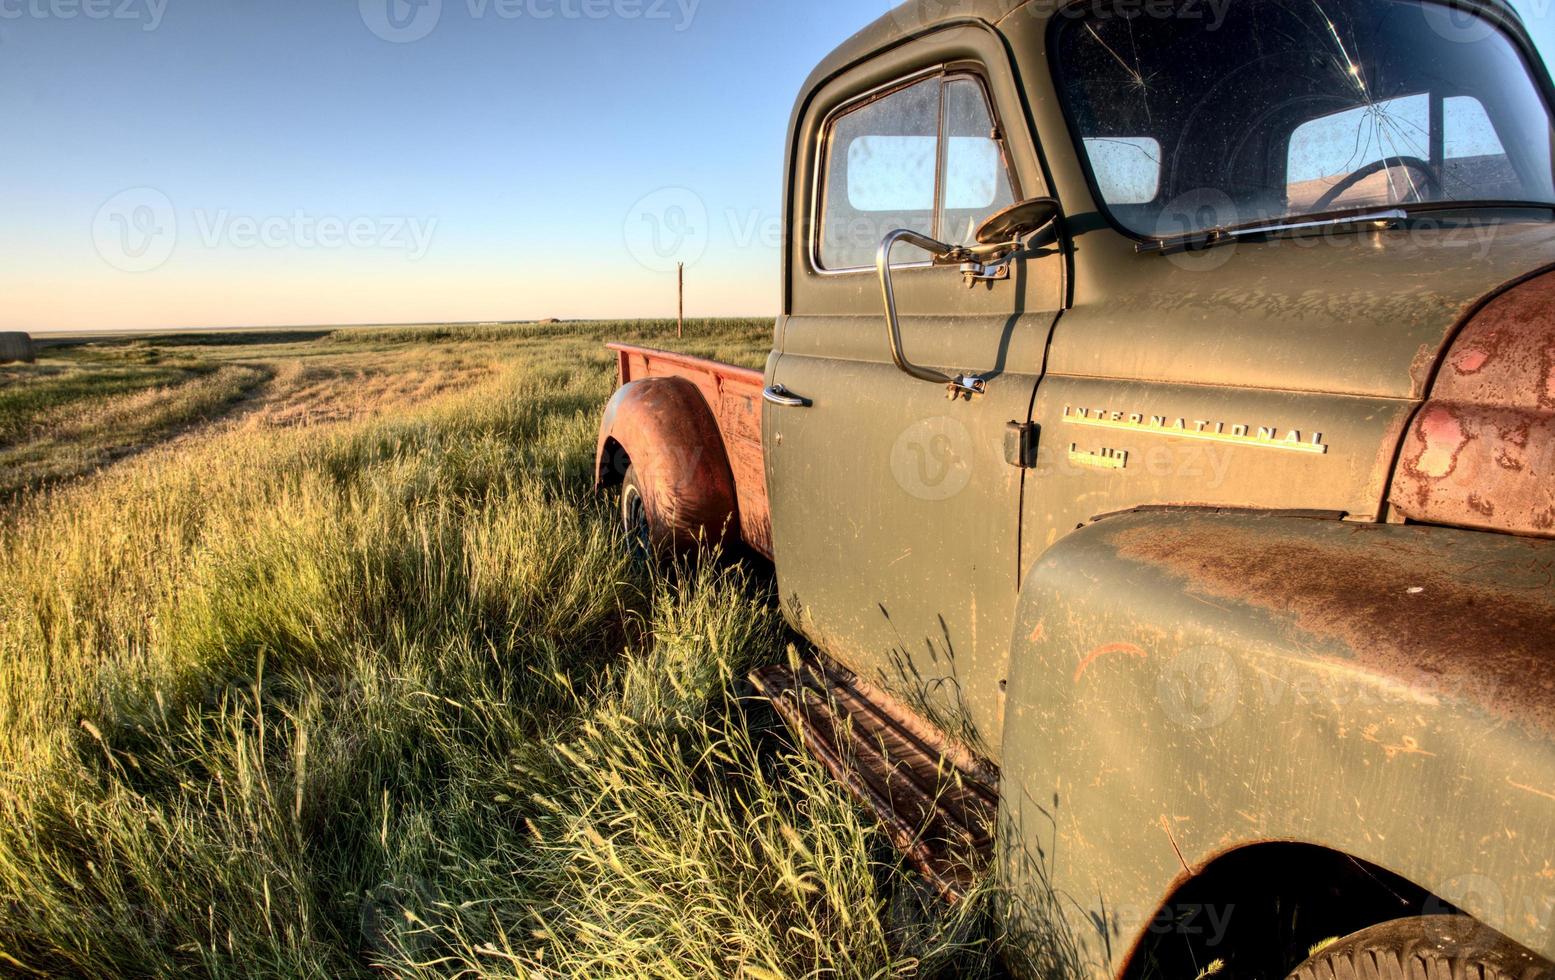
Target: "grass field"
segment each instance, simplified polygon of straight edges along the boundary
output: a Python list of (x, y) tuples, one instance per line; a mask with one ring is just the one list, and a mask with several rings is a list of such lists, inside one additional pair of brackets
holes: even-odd
[(350, 330), (297, 338), (139, 340), (48, 350), (38, 365), (0, 367), (0, 970), (21, 975), (884, 977), (998, 973), (987, 891), (952, 912), (936, 904), (898, 862), (882, 834), (791, 743), (769, 709), (745, 696), (748, 670), (786, 657), (793, 642), (774, 612), (766, 572), (710, 563), (671, 574), (633, 562), (589, 477), (598, 417), (615, 378), (605, 339), (628, 339), (759, 367), (770, 342), (768, 322), (699, 322), (678, 343), (669, 324), (572, 324), (420, 330)]

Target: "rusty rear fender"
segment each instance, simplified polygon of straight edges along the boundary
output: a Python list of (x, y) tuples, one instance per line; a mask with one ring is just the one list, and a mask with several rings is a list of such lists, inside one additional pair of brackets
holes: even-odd
[(628, 459), (635, 470), (658, 546), (686, 550), (704, 542), (728, 545), (741, 539), (734, 479), (717, 423), (698, 386), (680, 377), (649, 377), (624, 385), (614, 394), (604, 413), (596, 454), (596, 485), (601, 487), (621, 483)]
[(1531, 948), (1555, 956), (1555, 870), (1547, 845), (1555, 836), (1555, 542), (1439, 527), (1359, 525), (1334, 520), (1206, 513), (1126, 514), (1078, 530), (1037, 561), (1024, 588), (1012, 652), (1003, 753), (1001, 865), (1020, 896), (1064, 895), (1070, 930), (1097, 975), (1116, 974), (1175, 884), (1199, 874), (1217, 855), (1271, 841), (1309, 843), (1383, 867), (1466, 909)]

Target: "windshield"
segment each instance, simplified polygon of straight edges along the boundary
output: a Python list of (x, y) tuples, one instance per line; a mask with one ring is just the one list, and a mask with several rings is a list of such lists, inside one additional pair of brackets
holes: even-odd
[(1550, 114), (1518, 50), (1505, 35), (1466, 11), (1402, 0), (1228, 0), (1221, 6), (1196, 0), (1140, 6), (1131, 0), (1109, 0), (1062, 17), (1054, 41), (1060, 87), (1101, 200), (1117, 222), (1141, 237), (1160, 238), (1313, 215), (1438, 202), (1525, 202), (1555, 205)]

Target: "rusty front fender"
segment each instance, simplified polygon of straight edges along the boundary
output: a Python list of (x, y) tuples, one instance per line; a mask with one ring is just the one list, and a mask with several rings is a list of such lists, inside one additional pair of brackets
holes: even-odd
[(1508, 287), (1471, 316), (1459, 332), (1406, 439), (1390, 500), (1400, 514), (1412, 520), (1555, 538), (1555, 274), (1547, 273)]
[(1113, 517), (1075, 532), (1038, 561), (1025, 585), (1012, 657), (1003, 757), (1001, 863), (1023, 905), (1059, 902), (1071, 938), (1096, 976), (1116, 976), (1169, 894), (1220, 855), (1273, 840), (1311, 844), (1393, 871), (1549, 957), (1555, 951), (1555, 639), (1555, 542), (1444, 528), (1363, 525), (1282, 516), (1160, 513)]
[(628, 463), (634, 468), (657, 547), (685, 551), (706, 543), (728, 545), (741, 539), (734, 480), (716, 420), (696, 384), (677, 377), (654, 377), (632, 382), (619, 389), (606, 407), (596, 454), (596, 487), (621, 483)]

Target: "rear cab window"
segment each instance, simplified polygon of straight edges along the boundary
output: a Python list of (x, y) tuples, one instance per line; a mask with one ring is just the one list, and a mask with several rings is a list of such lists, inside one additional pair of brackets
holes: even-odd
[(1422, 178), (1405, 161), (1413, 158), (1429, 162), (1439, 153), (1443, 192), (1453, 197), (1479, 193), (1514, 200), (1520, 192), (1516, 171), (1481, 101), (1469, 95), (1442, 98), (1439, 120), (1433, 120), (1433, 94), (1420, 93), (1334, 113), (1302, 124), (1292, 135), (1288, 163), (1288, 203), (1294, 208), (1310, 207), (1345, 177), (1366, 165), (1388, 164), (1334, 200), (1337, 207), (1398, 204), (1416, 191), (1413, 184)]

